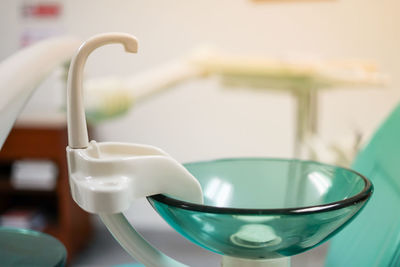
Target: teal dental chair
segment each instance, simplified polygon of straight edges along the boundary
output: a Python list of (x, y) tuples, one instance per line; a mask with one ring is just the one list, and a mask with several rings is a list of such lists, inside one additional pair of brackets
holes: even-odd
[(361, 266), (365, 267), (386, 266), (391, 267), (400, 266), (400, 106), (399, 104), (386, 120), (380, 127), (368, 144), (358, 155), (353, 163), (352, 168), (369, 178), (374, 185), (374, 194), (368, 203), (358, 217), (333, 238), (330, 245), (326, 262), (325, 267), (330, 267)]

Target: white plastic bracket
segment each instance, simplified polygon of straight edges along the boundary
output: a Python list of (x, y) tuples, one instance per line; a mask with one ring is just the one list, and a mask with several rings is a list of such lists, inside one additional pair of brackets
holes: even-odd
[(152, 146), (112, 142), (97, 143), (92, 140), (86, 149), (75, 149), (67, 148), (67, 153), (70, 177), (71, 192), (74, 200), (85, 210), (89, 212), (110, 214), (122, 212), (128, 209), (131, 203), (136, 199), (160, 193), (167, 194), (188, 201), (196, 203), (202, 203), (202, 194), (200, 184), (185, 168), (162, 150)]

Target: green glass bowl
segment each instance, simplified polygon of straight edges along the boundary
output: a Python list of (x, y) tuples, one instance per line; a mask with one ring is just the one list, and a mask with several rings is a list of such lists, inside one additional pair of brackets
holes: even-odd
[(223, 255), (251, 259), (265, 259), (292, 256), (319, 245), (337, 232), (357, 214), (372, 194), (373, 186), (366, 178), (354, 171), (347, 169), (310, 161), (258, 158), (238, 158), (186, 164), (185, 166), (199, 181), (203, 189), (204, 206), (161, 195), (147, 197), (154, 208), (174, 229), (193, 242), (209, 250)]

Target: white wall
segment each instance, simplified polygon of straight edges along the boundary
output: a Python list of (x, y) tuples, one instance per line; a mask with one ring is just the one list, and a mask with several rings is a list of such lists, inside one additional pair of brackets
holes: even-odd
[[(249, 54), (271, 56), (283, 56), (288, 54), (313, 55), (329, 58), (343, 58), (366, 59), (377, 63), (383, 71), (391, 75), (392, 81), (388, 90), (356, 90), (344, 88), (334, 92), (325, 92), (320, 95), (320, 133), (328, 138), (349, 133), (356, 127), (366, 132), (371, 131), (400, 98), (400, 55), (398, 51), (400, 44), (400, 2), (396, 0), (348, 0), (275, 2), (259, 4), (243, 0), (172, 0), (168, 1), (98, 0), (64, 0), (65, 16), (62, 22), (69, 33), (86, 38), (96, 33), (110, 31), (124, 31), (136, 35), (139, 41), (140, 50), (138, 55), (125, 55), (119, 47), (102, 48), (90, 58), (87, 66), (88, 76), (111, 75), (127, 75), (156, 66), (189, 52), (200, 44), (209, 43), (234, 54)], [(289, 96), (265, 92), (236, 91), (222, 90), (215, 80), (192, 81), (180, 86), (174, 90), (134, 109), (127, 117), (105, 123), (97, 128), (97, 139), (147, 143), (162, 147), (179, 160), (186, 161), (227, 156), (291, 156), (293, 131), (293, 101)], [(16, 50), (21, 23), (17, 12), (22, 1), (3, 0), (0, 6), (0, 32), (2, 39), (0, 46), (0, 60)], [(43, 105), (33, 101), (30, 109), (40, 109)], [(139, 223), (148, 223), (148, 218), (144, 221), (139, 219)], [(51, 90), (51, 86), (47, 86), (41, 90)]]

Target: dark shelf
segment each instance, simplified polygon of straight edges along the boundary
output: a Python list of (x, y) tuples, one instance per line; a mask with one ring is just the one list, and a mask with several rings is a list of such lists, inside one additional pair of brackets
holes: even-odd
[[(68, 252), (68, 262), (81, 249), (85, 246), (90, 239), (92, 228), (89, 215), (75, 204), (71, 197), (70, 193), (65, 149), (67, 145), (67, 129), (65, 124), (58, 124), (53, 126), (49, 125), (43, 126), (21, 125), (17, 126), (12, 130), (0, 152), (0, 212), (4, 212), (15, 207), (26, 207), (43, 211), (47, 219), (47, 224), (43, 231), (59, 239), (65, 246)], [(28, 159), (51, 160), (57, 165), (58, 171), (58, 176), (56, 186), (52, 191), (36, 189), (32, 190), (14, 188), (10, 181), (10, 165), (16, 160), (22, 159)]]

